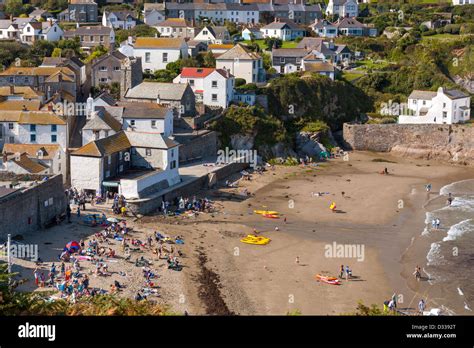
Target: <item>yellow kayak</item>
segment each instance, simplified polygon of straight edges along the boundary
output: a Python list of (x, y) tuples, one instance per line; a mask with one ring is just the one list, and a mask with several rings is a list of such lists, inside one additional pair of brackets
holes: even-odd
[(247, 236), (247, 237), (241, 239), (240, 241), (244, 243), (258, 245), (265, 245), (269, 243), (270, 241), (270, 239), (262, 236), (248, 235)]
[(279, 212), (274, 211), (258, 210), (254, 210), (255, 215), (256, 214), (265, 215), (279, 215)]

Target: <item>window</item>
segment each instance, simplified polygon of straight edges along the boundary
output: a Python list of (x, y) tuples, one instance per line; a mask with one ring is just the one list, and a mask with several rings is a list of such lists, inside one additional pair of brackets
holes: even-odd
[(12, 144), (16, 141), (14, 141), (14, 138), (15, 137), (11, 136), (9, 138), (9, 143), (13, 143)]
[(30, 142), (36, 142), (36, 134), (30, 134)]
[(130, 124), (131, 126), (135, 126), (136, 123), (135, 120), (130, 120)]
[(100, 42), (103, 43), (104, 41), (104, 36), (101, 35), (100, 38)]
[(121, 150), (119, 153), (119, 160), (122, 160), (123, 155)]
[(170, 164), (170, 169), (172, 169), (176, 168), (176, 161), (171, 161)]
[(108, 79), (109, 78), (104, 77), (106, 78), (101, 78), (99, 79), (101, 83), (107, 83)]
[(106, 66), (102, 66), (98, 69), (101, 71), (107, 71), (107, 67)]
[(145, 55), (145, 61), (146, 63), (150, 63), (151, 61), (150, 56), (150, 52), (146, 52)]
[(163, 53), (163, 63), (164, 63), (168, 62), (168, 53)]
[(280, 57), (280, 63), (285, 63), (285, 58), (284, 57)]
[(94, 36), (91, 35), (89, 38), (89, 41), (92, 42), (94, 41)]
[(107, 130), (104, 131), (104, 136), (107, 137), (109, 136), (109, 131)]
[(57, 141), (57, 135), (51, 135), (51, 143), (56, 143)]
[(146, 150), (146, 156), (151, 156), (151, 150), (152, 149), (148, 148)]
[(120, 69), (120, 67), (116, 66), (115, 68), (114, 66), (114, 71), (119, 71)]
[(425, 105), (426, 105), (426, 101), (424, 99), (422, 104)]
[(151, 122), (151, 126), (152, 128), (156, 128), (156, 120), (152, 120)]
[(35, 132), (36, 130), (36, 125), (32, 124), (31, 126), (30, 124), (30, 132)]
[(105, 177), (107, 178), (110, 177), (110, 172), (108, 169), (105, 173)]
[(57, 125), (51, 125), (51, 132), (57, 132)]
[(196, 81), (193, 80), (189, 80), (189, 82), (190, 86), (194, 86), (194, 82)]
[(12, 130), (14, 129), (14, 127), (13, 123), (9, 123), (8, 126), (9, 129)]
[(217, 101), (217, 94), (212, 94), (212, 101)]
[(447, 107), (446, 106), (446, 103), (443, 103), (443, 108)]
[(217, 88), (218, 86), (217, 85), (217, 81), (212, 81), (212, 88)]
[(119, 168), (119, 172), (123, 172), (123, 165), (120, 165)]
[(443, 118), (447, 118), (447, 112), (445, 111), (443, 111)]
[(108, 165), (111, 165), (111, 161), (112, 159), (110, 154), (107, 158), (107, 161)]

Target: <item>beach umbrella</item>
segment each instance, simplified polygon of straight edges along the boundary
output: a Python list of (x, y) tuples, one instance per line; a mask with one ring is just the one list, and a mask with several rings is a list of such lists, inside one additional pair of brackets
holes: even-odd
[(65, 249), (71, 253), (74, 252), (78, 251), (80, 248), (80, 246), (78, 242), (76, 241), (70, 241), (70, 242), (66, 244)]
[(109, 217), (111, 218), (107, 218), (107, 222), (108, 221), (112, 223), (116, 223), (120, 222), (120, 220), (114, 217)]

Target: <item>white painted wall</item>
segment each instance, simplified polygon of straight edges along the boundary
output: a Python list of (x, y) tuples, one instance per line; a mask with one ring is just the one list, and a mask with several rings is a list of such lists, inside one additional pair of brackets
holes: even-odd
[[(161, 133), (167, 137), (173, 134), (173, 115), (171, 110), (164, 119), (143, 119), (123, 118), (122, 123), (122, 130), (133, 130), (138, 132)], [(152, 121), (156, 121), (155, 123), (156, 127), (152, 128)], [(131, 125), (133, 119), (135, 122), (134, 126)]]
[[(137, 48), (133, 49), (132, 57), (134, 55), (142, 58), (142, 67), (143, 71), (147, 70), (153, 71), (166, 69), (166, 65), (169, 63), (174, 62), (181, 58), (187, 58), (188, 54), (187, 45), (185, 44), (179, 49), (160, 49), (156, 48), (152, 49), (146, 48), (147, 49)], [(167, 53), (167, 60), (165, 63), (163, 60), (164, 53)], [(150, 53), (150, 57), (149, 61), (146, 60), (146, 53)], [(127, 52), (126, 48), (124, 51)], [(127, 53), (120, 51), (125, 54)]]
[[(258, 78), (259, 65), (263, 64), (261, 59), (257, 60), (223, 60), (216, 59), (216, 69), (230, 69), (230, 73), (236, 78), (241, 78), (245, 79), (247, 83), (256, 83)], [(253, 62), (256, 62), (254, 68)]]
[[(27, 144), (53, 144), (51, 140), (51, 135), (57, 135), (57, 142), (63, 149), (67, 149), (67, 129), (66, 125), (57, 125), (57, 131), (52, 133), (51, 129), (51, 125), (36, 125), (36, 131), (32, 132), (29, 124), (18, 124), (18, 143)], [(30, 134), (36, 134), (36, 141), (32, 142), (30, 139)]]
[(100, 191), (102, 180), (103, 182), (102, 167), (102, 158), (90, 157), (78, 156), (70, 155), (71, 179), (71, 185), (79, 190), (84, 189)]

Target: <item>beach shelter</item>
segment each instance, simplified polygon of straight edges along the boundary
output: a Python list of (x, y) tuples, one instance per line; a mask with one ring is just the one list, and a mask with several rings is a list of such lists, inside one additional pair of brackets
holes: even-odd
[(65, 249), (66, 250), (71, 253), (77, 252), (80, 248), (80, 246), (78, 242), (76, 241), (70, 241), (70, 242), (66, 244)]

